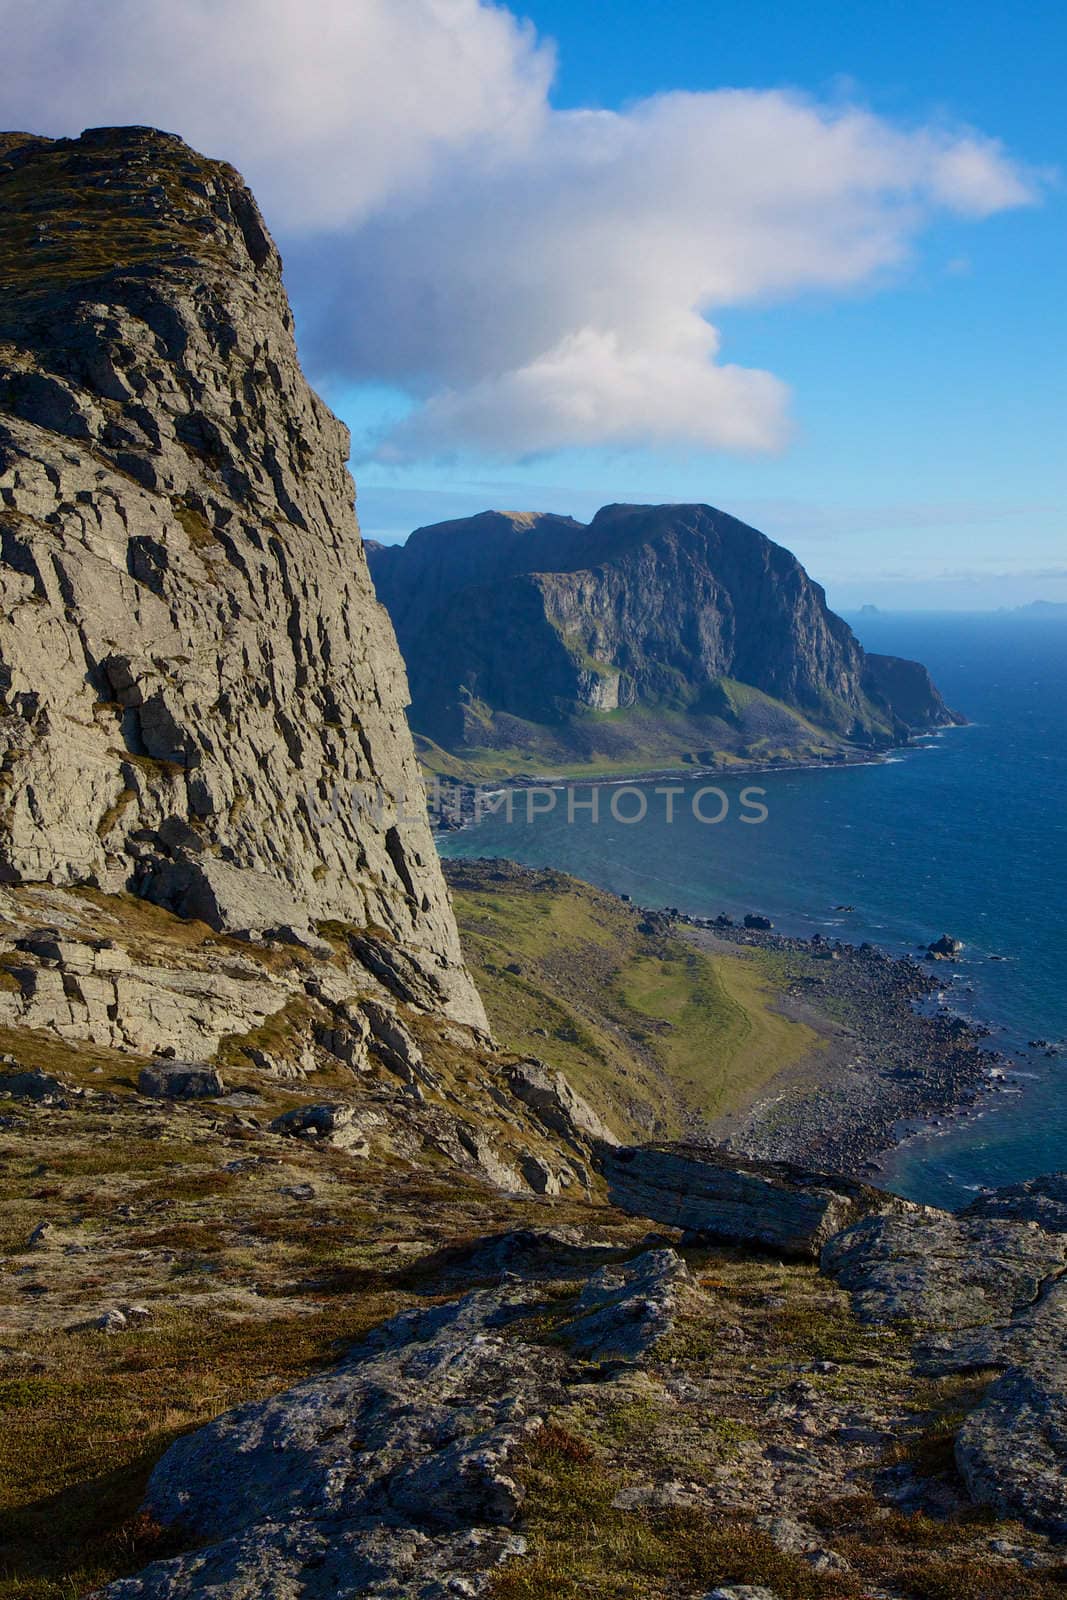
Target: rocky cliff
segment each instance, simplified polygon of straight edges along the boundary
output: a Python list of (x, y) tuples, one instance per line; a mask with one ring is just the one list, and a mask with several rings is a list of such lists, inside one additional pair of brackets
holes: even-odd
[(406, 681), (389, 620), (374, 598), (355, 517), (345, 429), (306, 384), (298, 363), (279, 257), (251, 195), (233, 169), (198, 156), (177, 138), (148, 129), (95, 129), (72, 141), (7, 134), (0, 142), (0, 726), (3, 794), (0, 857), (4, 881), (123, 889), (234, 933), (301, 932), (327, 920), (375, 930), (410, 963), (452, 1016), (482, 1025), (481, 1005), (465, 968), (424, 811), (405, 715)]
[(613, 506), (604, 507), (588, 526), (565, 517), (497, 512), (416, 530), (403, 547), (374, 547), (370, 564), (378, 591), (393, 617), (413, 688), (412, 726), (446, 748), (529, 743), (529, 726), (569, 730), (571, 746), (610, 754), (643, 717), (685, 718), (697, 760), (719, 752), (755, 756), (811, 745), (881, 748), (955, 719), (920, 664), (866, 654), (846, 624), (828, 609), (823, 591), (788, 551), (734, 518), (705, 505)]
[[(494, 1046), (464, 964), (430, 840), (403, 711), (405, 679), (389, 623), (372, 598), (344, 467), (345, 434), (301, 379), (274, 246), (237, 174), (150, 130), (122, 129), (55, 143), (16, 135), (0, 140), (0, 673), (3, 792), (0, 824), (0, 1479), (7, 1571), (20, 1593), (107, 1593), (115, 1600), (504, 1596), (612, 1593), (742, 1596), (989, 1595), (1051, 1600), (1061, 1592), (1064, 1503), (1063, 1179), (989, 1197), (963, 1219), (916, 1209), (849, 1179), (675, 1144), (617, 1148), (593, 1070), (579, 1093), (557, 1068), (597, 1048), (585, 1018), (532, 1029), (549, 1061)], [(566, 519), (508, 519), (516, 544), (538, 537), (578, 552), (547, 575), (516, 569), (505, 540), (499, 583), (518, 583), (532, 639), (598, 615), (618, 651), (643, 617), (693, 661), (744, 663), (726, 600), (762, 595), (775, 639), (775, 597), (794, 583), (795, 650), (776, 656), (777, 692), (815, 693), (824, 677), (890, 737), (894, 685), (923, 705), (922, 669), (871, 666), (785, 553), (758, 547), (774, 581), (721, 561), (718, 598), (677, 627), (654, 583), (660, 566), (705, 583), (690, 537), (625, 539), (645, 514), (611, 513), (602, 545)], [(659, 645), (629, 655), (617, 673), (658, 706), (669, 702)], [(463, 606), (455, 563), (443, 562), (415, 606)], [(671, 954), (651, 924), (640, 965), (663, 971)], [(509, 952), (506, 970), (527, 1007), (537, 979)], [(619, 547), (633, 583), (608, 607)], [(573, 701), (572, 643), (552, 668)], [(558, 924), (548, 917), (552, 967), (565, 962)], [(585, 700), (606, 675), (590, 649)]]

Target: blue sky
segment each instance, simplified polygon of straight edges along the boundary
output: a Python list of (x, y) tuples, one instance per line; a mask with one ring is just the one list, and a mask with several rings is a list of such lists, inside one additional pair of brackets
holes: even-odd
[[(1064, 271), (1064, 190), (1052, 177), (1040, 205), (973, 222), (947, 218), (928, 231), (902, 269), (844, 295), (821, 292), (716, 314), (726, 356), (783, 376), (793, 390), (794, 439), (779, 455), (740, 458), (720, 451), (572, 450), (525, 463), (419, 463), (396, 468), (356, 461), (361, 517), (368, 535), (393, 539), (415, 524), (500, 504), (587, 514), (611, 499), (703, 499), (745, 515), (797, 551), (839, 605), (995, 606), (1044, 597), (1067, 600), (1067, 473), (1063, 440), (1067, 406)], [(627, 0), (542, 0), (524, 10), (559, 46), (554, 104), (618, 108), (639, 97), (671, 89), (799, 88), (821, 99), (856, 99), (897, 123), (964, 122), (1002, 140), (1011, 154), (1034, 168), (1067, 170), (1062, 94), (1067, 47), (1067, 13), (1054, 5), (960, 4), (678, 4), (650, 9)], [(358, 434), (391, 396), (374, 390), (362, 401), (339, 389), (330, 396)]]
[(361, 519), (367, 535), (395, 541), (419, 524), (496, 506), (590, 514), (609, 500), (706, 500), (748, 519), (795, 550), (838, 605), (985, 607), (1067, 597), (1064, 269), (1067, 13), (1051, 4), (796, 1), (643, 5), (634, 0), (533, 0), (526, 13), (484, 0), (171, 0), (0, 0), (0, 124), (56, 135), (106, 123), (154, 123), (237, 165), (253, 187), (284, 256), (305, 369), (351, 428)]

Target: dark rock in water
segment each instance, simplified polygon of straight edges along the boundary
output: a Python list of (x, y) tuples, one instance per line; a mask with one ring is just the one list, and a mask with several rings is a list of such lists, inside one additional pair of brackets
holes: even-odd
[(934, 959), (949, 960), (955, 960), (963, 950), (963, 941), (945, 933), (937, 940), (930, 944), (926, 948), (928, 956)]
[(747, 914), (744, 919), (744, 927), (751, 930), (768, 931), (773, 930), (773, 921), (763, 914)]
[(688, 1144), (658, 1144), (603, 1150), (600, 1157), (612, 1202), (629, 1213), (687, 1230), (690, 1235), (716, 1240), (760, 1245), (794, 1256), (817, 1257), (826, 1240), (867, 1214), (914, 1209), (898, 1197), (851, 1179), (826, 1175), (784, 1162), (759, 1162), (717, 1148)]
[(209, 1065), (177, 1061), (158, 1061), (143, 1068), (138, 1076), (138, 1089), (141, 1094), (158, 1098), (185, 1099), (217, 1097), (225, 1092), (225, 1085), (217, 1069)]
[(1060, 1172), (1037, 1177), (1020, 1184), (994, 1190), (980, 1196), (961, 1213), (960, 1217), (1003, 1218), (1035, 1222), (1044, 1230), (1059, 1233), (1067, 1233), (1067, 1173)]

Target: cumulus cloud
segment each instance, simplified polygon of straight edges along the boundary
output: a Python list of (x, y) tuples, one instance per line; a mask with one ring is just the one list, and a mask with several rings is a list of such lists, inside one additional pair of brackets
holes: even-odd
[(0, 97), (5, 127), (74, 135), (85, 126), (144, 122), (177, 132), (205, 153), (230, 159), (248, 175), (276, 227), (347, 226), (401, 194), (417, 193), (455, 157), (498, 160), (535, 138), (545, 118), (554, 52), (505, 9), (471, 0), (32, 0), (0, 0)]
[(100, 121), (146, 121), (171, 127), (208, 152), (232, 159), (252, 182), (285, 249), (313, 368), (340, 381), (394, 384), (411, 396), (412, 410), (376, 441), (383, 460), (468, 452), (517, 457), (574, 445), (677, 444), (733, 450), (777, 449), (788, 434), (788, 392), (773, 374), (720, 361), (714, 315), (727, 307), (867, 284), (906, 262), (924, 228), (941, 212), (976, 220), (1034, 199), (1034, 184), (992, 138), (942, 127), (901, 128), (860, 108), (828, 107), (786, 92), (729, 90), (661, 94), (620, 111), (554, 111), (549, 102), (553, 51), (505, 9), (475, 0), (92, 0), (0, 0), (8, 47), (0, 67), (0, 96), (5, 124), (66, 133)]

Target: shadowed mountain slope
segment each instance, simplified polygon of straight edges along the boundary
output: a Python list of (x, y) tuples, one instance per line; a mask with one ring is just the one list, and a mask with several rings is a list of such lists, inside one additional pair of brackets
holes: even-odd
[(789, 552), (738, 520), (705, 505), (613, 506), (604, 507), (588, 525), (553, 515), (496, 512), (416, 530), (403, 547), (372, 547), (369, 560), (376, 586), (394, 621), (411, 682), (413, 726), (420, 735), (453, 753), (511, 749), (563, 760), (666, 759), (672, 747), (681, 759), (770, 758), (838, 752), (845, 744), (879, 750), (954, 719), (921, 665), (866, 654), (846, 623), (827, 608), (824, 592)]

